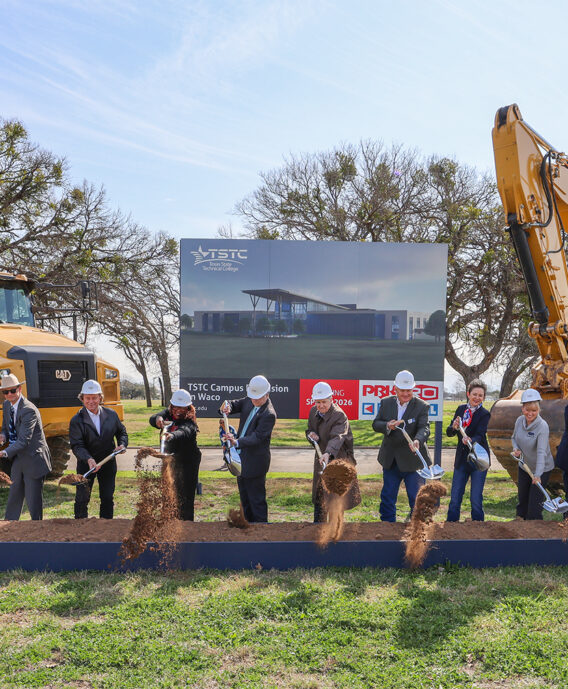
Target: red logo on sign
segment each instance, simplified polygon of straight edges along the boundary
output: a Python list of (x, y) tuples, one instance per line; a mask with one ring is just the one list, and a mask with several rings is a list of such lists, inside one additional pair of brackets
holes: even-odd
[[(331, 386), (333, 393), (333, 400), (345, 413), (350, 420), (358, 419), (359, 388), (359, 380), (334, 380), (328, 379), (324, 381)], [(310, 411), (314, 404), (311, 396), (314, 385), (322, 379), (300, 379), (299, 419), (307, 419)]]

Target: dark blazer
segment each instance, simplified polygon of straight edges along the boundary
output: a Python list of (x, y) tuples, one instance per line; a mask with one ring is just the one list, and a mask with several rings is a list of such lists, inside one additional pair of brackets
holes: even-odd
[(99, 435), (85, 407), (81, 408), (70, 420), (69, 435), (71, 448), (77, 459), (86, 461), (90, 458), (94, 459), (97, 463), (113, 452), (118, 445), (128, 446), (128, 437), (125, 427), (114, 410), (101, 406), (101, 431)]
[(271, 456), (270, 451), (270, 441), (273, 428), (277, 418), (273, 405), (269, 399), (259, 408), (248, 427), (245, 436), (241, 436), (241, 431), (254, 405), (248, 397), (235, 400), (230, 400), (231, 410), (230, 414), (240, 414), (239, 427), (237, 432), (238, 444), (242, 465), (242, 478), (255, 478), (265, 475), (269, 469)]
[[(379, 451), (378, 462), (387, 470), (391, 468), (395, 460), (400, 471), (409, 472), (422, 468), (422, 464), (416, 454), (412, 452), (402, 432), (396, 429), (392, 431), (387, 430), (387, 422), (398, 417), (397, 399), (395, 395), (382, 400), (377, 414), (372, 425), (374, 431), (385, 434)], [(426, 463), (431, 464), (426, 443), (430, 433), (428, 417), (429, 405), (417, 397), (413, 397), (409, 402), (402, 419), (406, 421), (405, 429), (412, 439), (420, 441), (420, 451)]]
[[(464, 430), (473, 443), (478, 443), (490, 454), (486, 433), (491, 414), (487, 409), (481, 407), (474, 412), (468, 427)], [(460, 431), (452, 428), (453, 421), (459, 417), (463, 419), (463, 415), (467, 406), (468, 405), (465, 404), (458, 406), (451, 422), (446, 431), (447, 436), (451, 437), (458, 434), (458, 444), (456, 450), (454, 467), (456, 468), (465, 464), (469, 453), (469, 449), (462, 441), (462, 437)]]
[(166, 442), (165, 447), (166, 452), (174, 455), (182, 462), (195, 462), (199, 463), (201, 460), (201, 451), (197, 444), (197, 436), (198, 428), (196, 423), (190, 419), (186, 419), (180, 422), (174, 421), (169, 409), (164, 409), (163, 411), (151, 416), (149, 422), (153, 427), (157, 427), (156, 422), (159, 417), (168, 423), (173, 421), (177, 427), (175, 431), (173, 431), (171, 439)]
[[(41, 418), (39, 411), (35, 405), (22, 396), (18, 405), (15, 422), (17, 441), (5, 448), (9, 460), (20, 463), (23, 474), (33, 479), (41, 479), (51, 471), (51, 457), (43, 430)], [(3, 415), (2, 432), (7, 440), (9, 436), (10, 402), (6, 400), (3, 404)]]
[(566, 405), (564, 411), (565, 425), (565, 429), (558, 447), (555, 462), (557, 467), (568, 473), (568, 405)]

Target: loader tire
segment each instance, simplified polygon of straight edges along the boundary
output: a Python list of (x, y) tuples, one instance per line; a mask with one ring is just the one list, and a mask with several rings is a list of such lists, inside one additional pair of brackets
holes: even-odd
[(66, 469), (71, 456), (70, 444), (68, 436), (57, 436), (53, 437), (47, 438), (47, 442), (51, 455), (52, 470), (51, 471), (46, 478), (49, 480), (60, 478), (62, 476)]

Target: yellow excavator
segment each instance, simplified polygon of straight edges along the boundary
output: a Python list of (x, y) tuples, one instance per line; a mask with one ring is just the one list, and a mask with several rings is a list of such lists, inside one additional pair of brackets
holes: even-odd
[(52, 478), (60, 476), (66, 468), (70, 453), (68, 437), (69, 421), (81, 406), (77, 397), (83, 382), (88, 379), (97, 379), (101, 385), (105, 400), (105, 406), (111, 406), (123, 419), (123, 407), (120, 403), (119, 369), (97, 358), (94, 353), (79, 343), (63, 335), (36, 327), (32, 293), (36, 285), (24, 275), (0, 272), (0, 375), (15, 374), (19, 380), (25, 380), (22, 393), (37, 406), (40, 412), (45, 433), (52, 457)]
[[(492, 133), (497, 182), (505, 213), (507, 228), (516, 251), (528, 292), (533, 319), (528, 328), (529, 335), (536, 341), (541, 360), (533, 369), (532, 387), (538, 390), (542, 396), (541, 413), (550, 426), (551, 450), (555, 453), (564, 429), (564, 410), (568, 402), (568, 272), (565, 254), (568, 222), (568, 156), (557, 150), (524, 121), (517, 104), (498, 109)], [(516, 417), (520, 415), (520, 391), (515, 391), (512, 395), (495, 403), (492, 409), (488, 435), (494, 453), (515, 481), (517, 476), (517, 463), (510, 457), (512, 433)]]

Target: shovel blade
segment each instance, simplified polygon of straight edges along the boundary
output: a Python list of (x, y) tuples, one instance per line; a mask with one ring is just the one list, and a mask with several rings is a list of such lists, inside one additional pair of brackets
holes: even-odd
[(553, 503), (555, 509), (553, 510), (557, 513), (564, 513), (568, 511), (568, 502), (560, 498), (556, 498), (550, 501)]
[(431, 465), (428, 469), (424, 468), (417, 471), (420, 476), (426, 480), (436, 480), (441, 479), (445, 472), (440, 465)]

